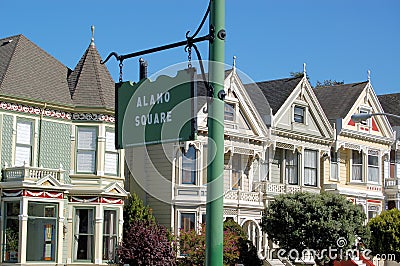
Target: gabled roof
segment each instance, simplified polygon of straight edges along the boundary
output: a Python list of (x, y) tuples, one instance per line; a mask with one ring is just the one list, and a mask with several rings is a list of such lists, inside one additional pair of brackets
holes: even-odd
[(0, 95), (13, 97), (26, 100), (32, 100), (42, 102), (53, 103), (65, 105), (73, 105), (68, 90), (67, 77), (69, 69), (53, 57), (22, 35), (18, 35), (0, 39)]
[(115, 87), (114, 82), (109, 72), (104, 64), (100, 64), (101, 58), (93, 42), (91, 43), (68, 79), (69, 88), (72, 100), (76, 107), (99, 107), (114, 110), (115, 100)]
[[(258, 82), (251, 84), (246, 84), (245, 87), (247, 92), (254, 103), (258, 111), (263, 118), (263, 112), (266, 112), (266, 108), (269, 108), (265, 104), (264, 97), (266, 98), (272, 110), (272, 113), (275, 115), (278, 110), (279, 110), (286, 100), (291, 94), (296, 87), (300, 82), (303, 76), (289, 78), (267, 81), (262, 82)], [(261, 95), (260, 90), (261, 90), (263, 95)]]
[[(378, 98), (380, 103), (385, 113), (388, 113), (400, 116), (400, 93), (393, 93), (395, 94), (391, 94), (379, 95)], [(392, 126), (400, 126), (400, 119), (389, 116), (387, 116), (387, 117), (389, 121)]]
[(364, 82), (338, 85), (322, 87), (315, 88), (314, 92), (318, 99), (327, 117), (331, 123), (334, 123), (338, 118), (342, 118), (346, 117), (360, 95), (361, 93), (367, 85), (368, 81)]

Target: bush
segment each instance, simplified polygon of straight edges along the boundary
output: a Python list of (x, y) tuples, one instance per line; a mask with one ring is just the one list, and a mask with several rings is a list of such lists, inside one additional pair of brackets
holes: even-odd
[(132, 266), (147, 265), (158, 265), (162, 266), (167, 265), (176, 265), (176, 256), (171, 243), (168, 237), (168, 233), (165, 227), (156, 224), (156, 223), (146, 220), (133, 220), (130, 224), (129, 229), (125, 232), (125, 236), (118, 249), (119, 262)]

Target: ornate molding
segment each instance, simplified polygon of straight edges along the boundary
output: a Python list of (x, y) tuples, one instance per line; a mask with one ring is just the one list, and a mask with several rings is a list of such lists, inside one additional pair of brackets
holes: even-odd
[(0, 108), (4, 110), (17, 112), (35, 115), (42, 115), (46, 117), (56, 118), (60, 119), (76, 121), (95, 121), (104, 122), (115, 123), (115, 117), (111, 115), (95, 113), (78, 113), (66, 112), (57, 110), (49, 109), (42, 109), (37, 107), (25, 105), (21, 104), (11, 103), (0, 101)]

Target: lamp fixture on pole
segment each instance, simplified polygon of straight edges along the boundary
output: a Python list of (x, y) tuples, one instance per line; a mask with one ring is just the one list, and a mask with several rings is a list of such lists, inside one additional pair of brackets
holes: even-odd
[(358, 114), (353, 114), (351, 117), (352, 120), (356, 123), (360, 122), (365, 121), (373, 116), (380, 115), (390, 116), (392, 117), (399, 118), (400, 120), (400, 116), (388, 113), (356, 113)]

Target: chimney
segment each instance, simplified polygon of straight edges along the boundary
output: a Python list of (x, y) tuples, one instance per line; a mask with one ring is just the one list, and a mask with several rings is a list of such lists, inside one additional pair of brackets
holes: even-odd
[(147, 61), (146, 61), (142, 58), (140, 58), (139, 61), (140, 65), (139, 72), (139, 79), (141, 80), (145, 78), (147, 78)]

